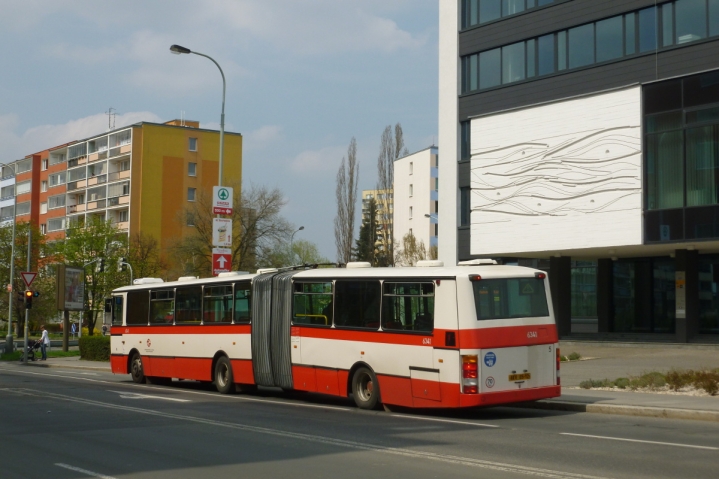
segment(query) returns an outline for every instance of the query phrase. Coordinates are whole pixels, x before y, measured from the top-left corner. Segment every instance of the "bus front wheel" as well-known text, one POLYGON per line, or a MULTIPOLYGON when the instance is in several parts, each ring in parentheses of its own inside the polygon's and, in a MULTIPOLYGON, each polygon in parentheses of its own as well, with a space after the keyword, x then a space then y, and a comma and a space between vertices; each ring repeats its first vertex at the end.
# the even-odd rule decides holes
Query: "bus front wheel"
POLYGON ((146 382, 142 361, 141 357, 139 353, 135 352, 132 356, 130 363, 130 371, 132 379, 135 383, 142 384, 146 382))
POLYGON ((230 361, 227 357, 223 356, 218 359, 215 368, 214 375, 215 385, 218 391, 223 394, 227 394, 234 391, 232 368, 230 361))
POLYGON ((352 383, 352 388, 353 398, 357 406, 362 409, 374 409, 378 407, 380 399, 379 386, 375 374, 368 367, 361 367, 354 372, 352 383))

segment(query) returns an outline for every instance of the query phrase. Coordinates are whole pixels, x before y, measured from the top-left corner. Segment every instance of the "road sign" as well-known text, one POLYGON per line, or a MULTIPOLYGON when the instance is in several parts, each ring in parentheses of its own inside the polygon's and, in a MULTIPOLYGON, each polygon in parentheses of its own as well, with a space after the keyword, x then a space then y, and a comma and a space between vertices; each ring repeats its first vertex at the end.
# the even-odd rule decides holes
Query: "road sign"
POLYGON ((30 287, 37 275, 37 272, 21 272, 21 276, 27 287, 30 288, 30 287))
POLYGON ((223 247, 227 248, 232 246, 232 220, 220 218, 213 218, 213 247, 223 247))
POLYGON ((213 186, 213 214, 231 215, 233 210, 232 208, 233 202, 233 189, 230 187, 213 186))
POLYGON ((231 271, 231 249, 227 248, 213 248, 212 252, 213 260, 213 275, 216 276, 220 273, 225 272, 231 271))

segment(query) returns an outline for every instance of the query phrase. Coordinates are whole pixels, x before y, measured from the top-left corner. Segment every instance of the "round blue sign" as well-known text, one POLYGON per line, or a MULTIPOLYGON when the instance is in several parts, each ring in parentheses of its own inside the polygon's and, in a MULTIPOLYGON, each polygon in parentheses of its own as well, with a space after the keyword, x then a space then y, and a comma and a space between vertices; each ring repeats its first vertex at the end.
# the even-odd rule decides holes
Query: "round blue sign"
POLYGON ((489 352, 485 354, 484 358, 484 362, 488 367, 492 367, 496 362, 496 356, 493 352, 489 352))

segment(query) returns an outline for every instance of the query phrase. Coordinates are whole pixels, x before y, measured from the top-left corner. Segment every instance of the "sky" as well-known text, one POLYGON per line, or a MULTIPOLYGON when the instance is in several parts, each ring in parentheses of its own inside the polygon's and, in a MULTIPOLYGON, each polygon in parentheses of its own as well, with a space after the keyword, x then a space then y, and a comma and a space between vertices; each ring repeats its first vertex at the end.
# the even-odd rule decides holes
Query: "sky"
MULTIPOLYGON (((58 145, 102 133, 108 128, 107 110, 114 107, 116 128, 141 121, 162 122, 182 117, 200 121, 201 127, 219 129, 222 85, 219 71, 209 60, 196 55, 171 55, 169 45, 178 44, 213 57, 223 68, 227 83, 225 130, 244 135, 243 183, 281 189, 287 201, 282 215, 297 227, 306 227, 294 237, 314 242, 325 257, 336 259, 333 223, 336 212, 335 176, 352 137, 358 142, 359 190, 373 188, 376 183, 376 165, 382 131, 389 124, 401 123, 409 152, 421 150, 436 142, 438 91, 438 7, 437 0, 125 0, 111 3, 94 0, 0 0, 0 41, 3 46, 0 56, 0 164, 58 145)), ((354 236, 359 232, 359 202, 354 236)))

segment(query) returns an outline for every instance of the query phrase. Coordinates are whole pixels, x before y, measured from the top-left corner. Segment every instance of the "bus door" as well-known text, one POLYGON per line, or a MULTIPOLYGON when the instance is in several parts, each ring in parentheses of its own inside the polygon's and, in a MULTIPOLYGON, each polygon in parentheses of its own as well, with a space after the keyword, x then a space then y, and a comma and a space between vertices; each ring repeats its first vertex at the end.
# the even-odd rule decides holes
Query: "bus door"
MULTIPOLYGON (((439 383, 447 385, 457 385, 460 381, 459 327, 458 322, 457 291, 456 280, 441 279, 435 281, 435 303, 434 332, 432 340, 433 360, 434 368, 439 371, 439 383)), ((450 398, 444 397, 445 402, 450 398)))

